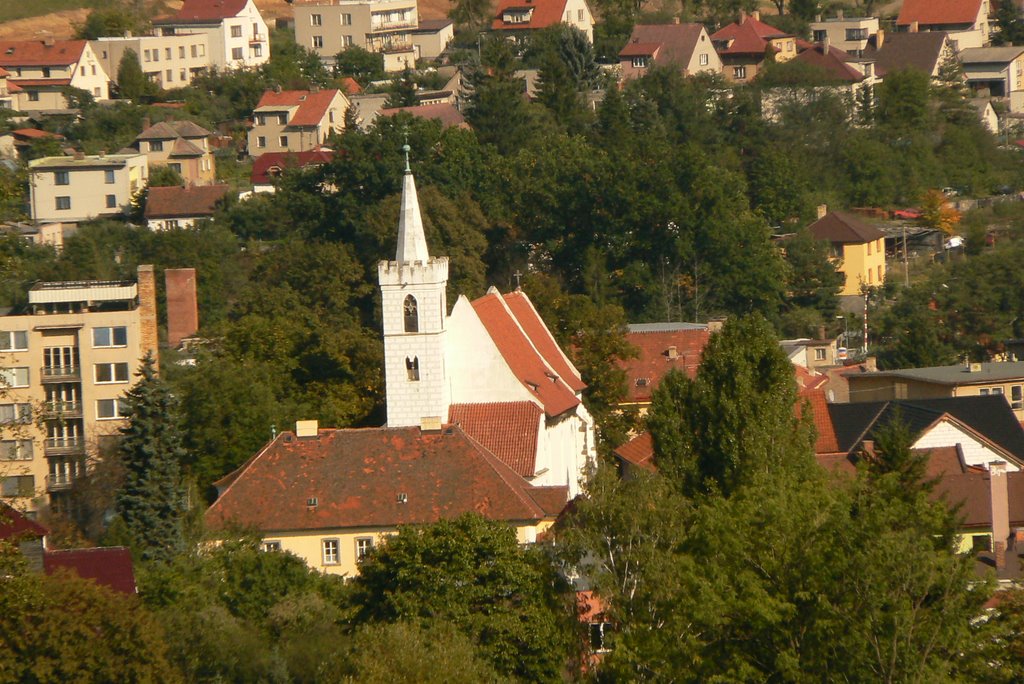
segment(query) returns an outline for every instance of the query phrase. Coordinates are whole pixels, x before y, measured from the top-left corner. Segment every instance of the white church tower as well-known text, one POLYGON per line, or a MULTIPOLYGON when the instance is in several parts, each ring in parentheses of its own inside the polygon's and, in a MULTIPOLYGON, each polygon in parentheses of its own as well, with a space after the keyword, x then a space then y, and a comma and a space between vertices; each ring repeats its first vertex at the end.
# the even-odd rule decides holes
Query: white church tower
POLYGON ((398 234, 398 243, 395 260, 378 262, 378 273, 382 296, 386 394, 388 427, 420 426, 427 418, 447 423, 450 401, 444 366, 446 330, 446 287, 448 276, 448 257, 429 257, 413 176, 409 164, 409 145, 402 147, 406 159, 398 234))

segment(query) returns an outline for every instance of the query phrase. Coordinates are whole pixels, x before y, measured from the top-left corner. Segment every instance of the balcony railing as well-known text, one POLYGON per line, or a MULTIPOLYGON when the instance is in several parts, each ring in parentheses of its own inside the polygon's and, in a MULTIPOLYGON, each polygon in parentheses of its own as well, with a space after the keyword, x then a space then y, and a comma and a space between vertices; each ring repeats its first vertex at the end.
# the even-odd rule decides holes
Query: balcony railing
POLYGON ((83 438, 79 437, 53 437, 45 439, 44 446, 46 455, 72 454, 84 452, 85 442, 83 438))
POLYGON ((376 23, 371 23, 371 32, 378 32, 402 29, 413 29, 417 28, 417 22, 410 19, 403 19, 405 20, 387 21, 376 23))
POLYGON ((51 474, 46 476, 46 487, 48 492, 63 491, 70 489, 73 485, 76 478, 69 474, 51 474))
POLYGON ((82 403, 75 401, 53 401, 47 402, 44 406, 44 413, 47 418, 72 417, 81 417, 82 413, 82 403))
POLYGON ((71 366, 42 366, 41 373, 42 382, 61 382, 79 380, 81 371, 80 366, 75 365, 71 366))
POLYGON ((249 45, 266 42, 267 38, 266 35, 257 33, 252 35, 249 39, 249 45))

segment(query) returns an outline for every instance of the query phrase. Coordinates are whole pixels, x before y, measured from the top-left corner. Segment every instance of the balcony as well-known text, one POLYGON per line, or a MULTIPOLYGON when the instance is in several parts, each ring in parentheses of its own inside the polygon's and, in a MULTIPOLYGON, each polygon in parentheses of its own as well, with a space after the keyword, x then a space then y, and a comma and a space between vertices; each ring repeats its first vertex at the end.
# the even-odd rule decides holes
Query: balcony
POLYGON ((41 368, 41 378, 43 383, 49 383, 73 381, 81 381, 81 371, 79 366, 75 365, 73 366, 45 366, 41 368))
POLYGON ((53 437, 45 439, 44 446, 46 456, 53 456, 69 454, 80 454, 84 453, 85 447, 85 440, 80 437, 53 437))
POLYGON ((46 488, 48 492, 68 491, 73 486, 75 479, 71 474, 51 474, 46 476, 46 488))
POLYGON ((63 418, 78 418, 82 417, 82 403, 75 401, 52 401, 44 404, 43 412, 45 417, 50 419, 63 418))
POLYGON ((249 39, 249 45, 264 43, 268 40, 266 35, 257 33, 252 35, 249 39))

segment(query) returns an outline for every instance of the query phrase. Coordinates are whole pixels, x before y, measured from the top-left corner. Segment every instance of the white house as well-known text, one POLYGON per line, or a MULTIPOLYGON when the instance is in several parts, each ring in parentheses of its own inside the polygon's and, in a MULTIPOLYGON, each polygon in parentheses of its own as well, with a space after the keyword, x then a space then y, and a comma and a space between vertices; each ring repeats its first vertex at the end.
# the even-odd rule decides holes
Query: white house
POLYGON ((253 0, 185 0, 180 10, 170 18, 158 19, 153 22, 156 33, 161 36, 199 34, 205 34, 208 38, 210 65, 222 69, 255 67, 269 61, 270 49, 268 28, 253 0))
POLYGON ((60 110, 68 107, 64 89, 71 87, 85 91, 98 101, 109 99, 109 76, 86 40, 58 41, 48 38, 44 40, 18 41, 0 41, 0 67, 7 72, 7 91, 16 89, 19 93, 19 106, 22 111, 33 110, 60 110))

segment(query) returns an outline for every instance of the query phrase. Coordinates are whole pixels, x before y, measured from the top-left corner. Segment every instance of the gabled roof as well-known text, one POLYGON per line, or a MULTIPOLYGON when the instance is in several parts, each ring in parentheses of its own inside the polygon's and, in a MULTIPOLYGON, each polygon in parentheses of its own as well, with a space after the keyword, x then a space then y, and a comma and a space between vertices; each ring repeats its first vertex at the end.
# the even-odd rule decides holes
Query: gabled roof
POLYGON ((962 64, 1008 64, 1024 54, 1024 46, 1010 46, 1008 47, 992 47, 966 48, 959 51, 958 55, 962 64))
POLYGON ((246 6, 248 0, 185 0, 179 11, 173 17, 158 23, 210 23, 237 16, 246 6))
POLYGON ((716 43, 730 42, 727 46, 716 48, 719 54, 764 54, 770 43, 768 41, 772 39, 791 37, 790 35, 752 17, 746 17, 742 23, 731 23, 713 34, 710 39, 716 43))
POLYGON ((205 514, 208 527, 219 531, 234 521, 265 532, 275 531, 394 527, 398 525, 430 523, 474 511, 490 519, 512 522, 536 521, 556 517, 568 498, 567 487, 539 488, 531 485, 456 426, 448 426, 438 433, 422 433, 419 428, 321 429, 316 437, 300 438, 285 431, 237 471, 217 484, 225 489, 205 514))
POLYGON ((565 13, 566 0, 499 0, 497 8, 493 16, 491 30, 539 30, 560 23, 565 13), (510 10, 533 10, 528 22, 512 23, 506 23, 503 19, 503 15, 510 10))
POLYGON ((809 48, 801 51, 794 60, 815 66, 827 73, 831 79, 851 83, 858 83, 866 79, 863 74, 848 64, 852 57, 844 51, 831 46, 826 54, 823 45, 815 44, 809 48))
POLYGON ((0 500, 0 540, 18 539, 24 536, 39 538, 45 537, 49 532, 46 528, 4 502, 0 500))
POLYGON ((928 31, 915 33, 903 32, 885 34, 881 50, 877 48, 877 36, 871 38, 864 53, 865 57, 873 57, 876 62, 876 70, 879 75, 884 75, 889 72, 906 69, 916 69, 930 75, 934 73, 943 56, 943 52, 947 42, 947 33, 938 31, 928 31))
POLYGON ((183 138, 177 138, 174 142, 169 154, 170 158, 178 158, 201 157, 205 154, 204 150, 200 148, 190 141, 183 138))
POLYGON ((336 96, 345 97, 340 90, 333 89, 315 91, 291 90, 278 92, 271 90, 264 93, 256 107, 256 111, 265 110, 276 110, 297 108, 288 121, 288 126, 314 126, 319 125, 326 115, 336 96))
POLYGON ((543 410, 531 401, 465 404, 455 404, 450 407, 450 422, 458 426, 470 437, 487 449, 518 474, 523 477, 533 477, 536 473, 536 458, 539 433, 543 410))
POLYGON ((440 121, 445 128, 453 127, 468 128, 468 124, 461 112, 448 102, 382 109, 378 112, 378 116, 383 117, 393 116, 400 112, 406 112, 418 118, 440 121))
POLYGON ((810 390, 806 389, 799 392, 797 406, 798 413, 801 417, 805 406, 810 409, 816 435, 815 450, 816 454, 848 453, 848 450, 842 450, 832 421, 826 396, 824 391, 820 389, 810 390))
POLYGON ((53 78, 48 79, 44 78, 32 79, 28 78, 22 79, 15 79, 11 78, 8 83, 9 87, 13 86, 31 88, 63 88, 71 84, 71 78, 63 78, 59 79, 53 78))
POLYGON ((170 140, 176 138, 206 138, 214 134, 191 121, 183 120, 181 121, 159 122, 148 127, 137 136, 135 140, 170 140))
POLYGON ((702 24, 691 23, 661 25, 643 24, 635 25, 628 42, 618 56, 622 57, 643 56, 654 56, 655 64, 674 64, 685 67, 689 63, 704 31, 702 24))
MULTIPOLYGON (((533 344, 530 337, 505 300, 493 287, 487 294, 471 303, 475 312, 515 377, 540 401, 548 417, 554 417, 576 408, 581 403, 573 389, 567 382, 569 378, 562 378, 555 368, 533 344)), ((531 321, 524 322, 528 327, 531 321)))
POLYGON ((643 432, 624 444, 615 449, 614 452, 618 457, 636 467, 652 472, 657 470, 654 461, 653 441, 649 432, 643 432))
POLYGON ((682 329, 678 330, 642 332, 627 332, 626 340, 637 349, 639 354, 637 358, 621 360, 617 363, 625 371, 628 393, 628 400, 634 402, 649 402, 654 390, 666 374, 672 370, 679 370, 686 373, 691 378, 695 377, 700 362, 703 349, 710 338, 711 333, 705 329, 682 329), (675 357, 669 351, 675 347, 675 357))
POLYGON ((45 551, 43 556, 44 570, 49 576, 59 569, 69 569, 82 578, 94 580, 97 584, 125 594, 136 594, 137 590, 130 551, 124 547, 101 547, 69 550, 45 551))
POLYGON ((0 66, 4 67, 35 66, 65 66, 76 64, 80 59, 87 44, 86 40, 75 40, 55 41, 49 46, 43 41, 24 41, 0 40, 0 66))
POLYGON ((982 8, 983 0, 904 0, 897 21, 897 26, 907 26, 915 22, 922 26, 939 25, 973 24, 982 8))
POLYGON ((548 364, 570 388, 577 392, 584 390, 587 386, 582 380, 579 372, 564 353, 526 294, 520 290, 503 294, 505 302, 534 346, 548 364))
POLYGON ((870 242, 883 238, 884 234, 878 229, 866 223, 856 216, 846 212, 830 211, 822 218, 811 224, 808 229, 814 238, 842 244, 854 244, 870 242))
POLYGON ((270 184, 283 170, 301 168, 309 166, 319 166, 331 162, 334 157, 334 151, 320 149, 316 150, 297 152, 267 152, 255 159, 250 181, 254 184, 270 184))
POLYGON ((229 186, 225 184, 216 185, 180 187, 182 186, 149 187, 144 215, 145 219, 203 217, 213 215, 216 205, 227 193, 229 186))
POLYGON ((356 95, 362 92, 363 88, 359 84, 354 78, 346 76, 341 79, 341 85, 346 95, 356 95))
POLYGON ((63 140, 64 136, 60 134, 31 128, 23 128, 10 131, 11 135, 16 138, 27 140, 48 138, 53 139, 63 140))

